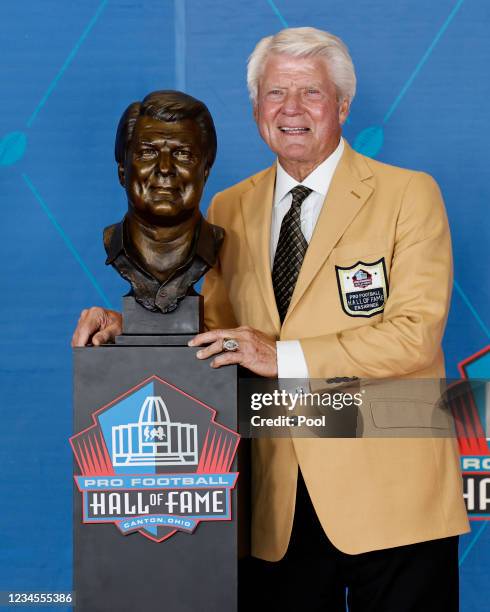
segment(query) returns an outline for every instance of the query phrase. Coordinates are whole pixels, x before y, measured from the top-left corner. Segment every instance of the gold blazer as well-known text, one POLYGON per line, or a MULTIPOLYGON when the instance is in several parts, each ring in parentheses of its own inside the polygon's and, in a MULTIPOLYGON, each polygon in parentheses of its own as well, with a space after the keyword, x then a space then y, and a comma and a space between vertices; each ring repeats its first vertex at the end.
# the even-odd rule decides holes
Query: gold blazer
MULTIPOLYGON (((436 182, 426 174, 386 165, 354 152, 347 144, 336 170, 302 266, 288 312, 281 328, 272 286, 269 253, 271 214, 275 177, 275 165, 215 195, 207 215, 210 222, 225 228, 225 238, 217 266, 207 273, 204 284, 205 322, 209 329, 249 325, 279 340, 300 339, 311 378, 353 377, 374 378, 394 377, 437 378, 445 376, 441 342, 450 301, 452 274, 450 237, 444 205, 436 182), (342 285, 359 261, 374 274, 383 274, 385 297, 375 297, 371 311, 362 311, 342 285)), ((279 560, 286 552, 292 528, 298 465, 300 466, 319 520, 333 544, 346 553, 353 554, 461 534, 468 530, 456 442, 452 438, 327 439, 254 439, 252 466, 252 555, 271 561, 279 560)), ((410 407, 397 411, 400 429, 410 420, 410 407)))

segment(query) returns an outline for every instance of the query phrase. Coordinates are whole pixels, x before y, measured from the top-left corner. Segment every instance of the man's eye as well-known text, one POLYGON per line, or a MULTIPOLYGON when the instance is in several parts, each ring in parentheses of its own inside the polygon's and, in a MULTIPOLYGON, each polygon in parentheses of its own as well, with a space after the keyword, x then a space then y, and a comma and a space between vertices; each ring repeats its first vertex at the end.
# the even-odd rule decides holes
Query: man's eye
POLYGON ((282 96, 283 95, 283 91, 279 89, 272 89, 267 92, 268 97, 277 98, 282 96))
POLYGON ((312 88, 308 88, 306 91, 307 95, 312 96, 318 96, 320 95, 320 91, 318 89, 312 88))
POLYGON ((174 156, 180 161, 189 161, 192 159, 192 155, 190 151, 186 150, 178 150, 174 152, 174 156))

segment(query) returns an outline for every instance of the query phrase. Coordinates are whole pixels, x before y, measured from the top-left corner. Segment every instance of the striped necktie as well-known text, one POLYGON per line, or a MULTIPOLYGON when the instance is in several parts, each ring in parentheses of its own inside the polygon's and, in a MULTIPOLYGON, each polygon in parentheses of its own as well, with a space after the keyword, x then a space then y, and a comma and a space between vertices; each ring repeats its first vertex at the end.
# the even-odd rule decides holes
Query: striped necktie
POLYGON ((301 229, 301 205, 312 190, 302 185, 298 185, 291 190, 292 198, 292 204, 282 221, 278 243, 273 264, 272 279, 276 302, 281 322, 283 322, 287 312, 296 283, 308 245, 301 229))

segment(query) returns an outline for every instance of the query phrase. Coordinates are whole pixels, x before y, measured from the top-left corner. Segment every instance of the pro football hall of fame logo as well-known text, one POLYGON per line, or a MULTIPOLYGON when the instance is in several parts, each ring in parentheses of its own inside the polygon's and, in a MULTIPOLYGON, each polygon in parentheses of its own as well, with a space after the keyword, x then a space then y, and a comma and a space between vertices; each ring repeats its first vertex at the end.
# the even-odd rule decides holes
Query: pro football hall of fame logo
POLYGON ((156 542, 162 542, 179 531, 192 533, 201 521, 225 521, 232 519, 231 494, 239 474, 230 472, 239 441, 237 433, 215 422, 215 410, 156 376, 152 376, 108 404, 95 410, 91 426, 69 439, 80 471, 75 477, 76 485, 82 494, 83 523, 114 523, 125 536, 136 531, 156 542))
POLYGON ((460 453, 465 502, 470 520, 490 520, 490 382, 490 345, 460 363, 459 368, 463 381, 454 386, 449 396, 451 408, 454 415, 460 453))

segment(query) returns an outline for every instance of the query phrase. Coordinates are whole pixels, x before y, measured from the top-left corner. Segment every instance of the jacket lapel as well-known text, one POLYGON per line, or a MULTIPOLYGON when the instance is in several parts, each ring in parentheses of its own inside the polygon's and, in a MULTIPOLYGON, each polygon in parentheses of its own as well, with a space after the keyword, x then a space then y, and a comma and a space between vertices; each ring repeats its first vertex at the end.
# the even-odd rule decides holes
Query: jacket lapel
POLYGON ((278 334, 280 329, 280 321, 276 305, 271 276, 270 251, 271 216, 276 172, 276 168, 274 164, 257 178, 252 179, 254 186, 241 197, 241 207, 246 237, 251 256, 254 264, 254 271, 257 276, 263 299, 274 327, 278 334))
POLYGON ((363 181, 373 175, 364 158, 356 154, 345 141, 344 154, 339 162, 333 177, 302 266, 285 320, 287 320, 334 247, 374 190, 363 181))

